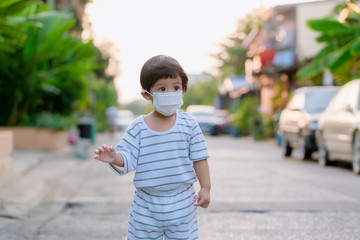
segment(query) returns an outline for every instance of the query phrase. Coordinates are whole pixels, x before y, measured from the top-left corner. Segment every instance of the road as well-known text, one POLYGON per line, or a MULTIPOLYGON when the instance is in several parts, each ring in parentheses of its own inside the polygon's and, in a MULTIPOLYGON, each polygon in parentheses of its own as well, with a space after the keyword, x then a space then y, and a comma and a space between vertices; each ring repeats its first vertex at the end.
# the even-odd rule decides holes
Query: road
MULTIPOLYGON (((280 239, 335 239, 360 239, 360 177, 354 175, 349 168, 339 166, 322 168, 313 161, 301 161, 293 159, 284 159, 281 155, 281 149, 271 142, 255 142, 250 138, 233 138, 229 136, 205 136, 211 156, 209 160, 212 183, 212 197, 209 209, 199 209, 199 228, 200 239, 208 240, 231 239, 257 240, 280 239)), ((132 183, 132 174, 118 178, 105 164, 89 158, 84 160, 69 157, 44 155, 43 160, 20 175, 0 180, 0 200, 2 212, 0 216, 0 240, 20 240, 24 239, 41 240, 126 239, 127 219, 134 189, 132 183)), ((101 142, 112 144, 116 142, 105 136, 99 136, 101 142)))

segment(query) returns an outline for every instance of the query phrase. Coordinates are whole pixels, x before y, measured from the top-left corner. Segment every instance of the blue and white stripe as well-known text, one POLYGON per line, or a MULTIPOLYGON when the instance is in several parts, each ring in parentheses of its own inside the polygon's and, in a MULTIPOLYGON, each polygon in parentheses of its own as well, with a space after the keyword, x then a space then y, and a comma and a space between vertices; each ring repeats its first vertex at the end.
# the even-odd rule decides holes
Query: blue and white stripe
POLYGON ((125 160, 124 168, 120 169, 110 165, 115 172, 122 175, 134 170, 136 171, 133 181, 136 188, 153 188, 157 191, 163 192, 172 191, 185 183, 192 184, 197 180, 193 166, 193 161, 197 161, 205 159, 209 157, 209 155, 204 137, 198 124, 194 117, 184 112, 178 111, 176 117, 176 121, 174 125, 170 130, 163 132, 155 132, 148 127, 144 120, 144 116, 139 116, 127 130, 120 142, 116 147, 116 151, 122 154, 125 160))
POLYGON ((130 213, 128 232, 128 239, 163 239, 163 237, 166 239, 198 239, 198 230, 197 209, 194 205, 193 198, 195 195, 195 191, 193 186, 188 184, 184 184, 174 191, 166 193, 161 192, 157 192, 151 188, 147 189, 137 189, 134 198, 130 213))

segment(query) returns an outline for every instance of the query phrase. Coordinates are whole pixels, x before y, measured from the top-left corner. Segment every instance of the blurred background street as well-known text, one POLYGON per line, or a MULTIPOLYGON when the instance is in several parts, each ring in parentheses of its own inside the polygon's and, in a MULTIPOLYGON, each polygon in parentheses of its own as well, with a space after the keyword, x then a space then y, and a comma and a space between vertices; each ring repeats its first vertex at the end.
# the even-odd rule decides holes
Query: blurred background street
POLYGON ((125 239, 129 210, 133 193, 132 174, 119 178, 105 165, 92 159, 92 152, 102 143, 113 145, 117 143, 128 126, 139 116, 149 114, 153 109, 152 103, 142 98, 139 77, 141 68, 146 60, 156 55, 165 54, 177 59, 188 76, 188 83, 181 110, 195 117, 206 138, 211 156, 212 199, 209 209, 199 209, 200 239, 242 239, 246 240, 291 239, 360 239, 360 37, 360 0, 267 0, 249 1, 227 0, 151 0, 0 0, 0 240, 46 240, 125 239))
MULTIPOLYGON (((212 240, 225 239, 337 239, 358 239, 360 216, 360 186, 358 177, 351 173, 351 169, 345 166, 325 168, 319 167, 315 161, 302 161, 283 158, 279 147, 273 142, 256 142, 250 138, 237 139, 227 136, 212 137, 207 134, 206 138, 211 155, 210 162, 212 185, 212 195, 211 204, 208 209, 199 209, 200 238, 212 240)), ((35 239, 40 240, 63 239, 69 240, 94 239, 125 239, 129 210, 134 190, 132 182, 132 174, 121 177, 115 175, 107 165, 90 158, 82 159, 71 157, 71 151, 58 154, 24 151, 15 151, 16 174, 0 180, 1 203, 2 209, 0 215, 0 239, 9 240, 35 239), (29 166, 25 166, 29 161, 34 162, 29 166)), ((109 139, 109 135, 99 135, 96 144, 104 143, 115 144, 115 140, 109 139)), ((117 138, 122 135, 118 132, 117 138)))

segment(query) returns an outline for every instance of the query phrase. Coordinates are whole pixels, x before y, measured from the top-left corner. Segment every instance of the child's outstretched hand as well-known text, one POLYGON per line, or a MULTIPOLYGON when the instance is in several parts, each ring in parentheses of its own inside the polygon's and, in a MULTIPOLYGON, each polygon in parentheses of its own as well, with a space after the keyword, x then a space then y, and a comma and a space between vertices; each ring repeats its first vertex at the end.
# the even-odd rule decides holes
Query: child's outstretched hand
POLYGON ((116 153, 114 147, 112 147, 108 146, 104 144, 98 148, 95 152, 94 159, 96 159, 106 163, 110 163, 114 162, 114 161, 116 157, 116 153))
POLYGON ((194 197, 195 204, 194 205, 198 207, 199 206, 205 208, 207 208, 209 206, 210 200, 210 190, 206 188, 201 188, 201 189, 198 194, 194 197))

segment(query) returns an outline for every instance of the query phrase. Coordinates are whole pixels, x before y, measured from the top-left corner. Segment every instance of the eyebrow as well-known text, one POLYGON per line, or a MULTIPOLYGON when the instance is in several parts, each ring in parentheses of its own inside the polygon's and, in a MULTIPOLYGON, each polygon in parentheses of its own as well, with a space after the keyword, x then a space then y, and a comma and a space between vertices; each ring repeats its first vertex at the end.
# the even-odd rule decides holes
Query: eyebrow
POLYGON ((154 87, 156 88, 159 87, 166 85, 163 83, 155 83, 154 87))
MULTIPOLYGON (((167 84, 165 83, 155 83, 154 87, 159 87, 164 86, 167 84)), ((178 80, 180 81, 173 82, 172 85, 182 85, 182 81, 178 80)))

